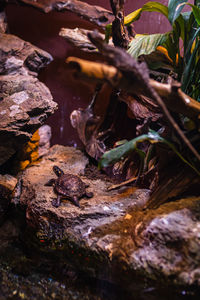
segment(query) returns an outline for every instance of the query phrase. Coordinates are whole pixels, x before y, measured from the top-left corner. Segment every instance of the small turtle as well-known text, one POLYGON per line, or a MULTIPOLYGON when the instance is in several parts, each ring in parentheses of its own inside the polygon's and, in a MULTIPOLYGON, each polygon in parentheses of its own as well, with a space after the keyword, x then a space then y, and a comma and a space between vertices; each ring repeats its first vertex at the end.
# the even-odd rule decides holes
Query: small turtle
POLYGON ((54 191, 57 195, 57 199, 52 200, 52 204, 55 208, 60 206, 61 198, 66 198, 72 201, 73 204, 79 207, 80 207, 79 202, 78 200, 82 197, 85 196, 89 198, 93 197, 93 193, 91 192, 87 192, 86 189, 89 186, 83 182, 78 176, 71 174, 64 174, 64 172, 57 166, 53 166, 53 169, 54 173, 59 177, 56 179, 52 179, 48 181, 45 185, 48 186, 52 186, 54 187, 54 191))

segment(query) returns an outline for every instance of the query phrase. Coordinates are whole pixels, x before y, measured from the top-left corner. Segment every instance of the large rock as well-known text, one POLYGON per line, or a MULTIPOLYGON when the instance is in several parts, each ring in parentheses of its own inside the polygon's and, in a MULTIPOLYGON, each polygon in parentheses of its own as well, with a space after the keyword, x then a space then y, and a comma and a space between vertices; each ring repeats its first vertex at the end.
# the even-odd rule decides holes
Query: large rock
POLYGON ((40 164, 28 168, 22 175, 23 182, 20 203, 26 209, 27 229, 28 234, 26 238, 27 244, 37 246, 40 250, 53 254, 56 258, 60 255, 65 262, 70 262, 77 267, 99 278, 119 282, 126 282, 126 287, 138 278, 148 278, 164 284, 174 284, 180 286, 200 285, 200 197, 194 197, 168 203, 155 210, 142 211, 142 209, 149 197, 149 190, 141 190, 131 187, 124 187, 119 190, 108 191, 111 182, 96 177, 88 178, 84 174, 85 167, 88 162, 86 157, 78 150, 62 146, 54 146, 40 164), (64 171, 80 175, 83 180, 90 185, 88 189, 94 193, 94 198, 80 200, 80 209, 67 200, 63 200, 59 208, 53 207, 51 203, 56 196, 52 187, 44 186, 48 180, 56 177, 52 170, 53 165, 59 165, 64 171))
MULTIPOLYGON (((25 239, 27 244, 32 243, 43 250, 50 252, 54 251, 56 257, 62 248, 67 261, 68 255, 73 263, 84 270, 90 269, 93 275, 108 279, 104 269, 105 268, 111 271, 110 264, 112 264, 112 255, 111 251, 115 248, 121 238, 120 234, 123 228, 116 232, 112 232, 111 225, 116 223, 120 224, 123 219, 128 220, 131 215, 128 214, 129 210, 135 210, 144 206, 149 196, 149 190, 138 190, 132 187, 125 188, 125 190, 117 191, 106 191, 111 184, 111 182, 103 180, 92 174, 92 180, 84 175, 85 168, 88 163, 88 159, 84 156, 82 152, 71 147, 57 146, 53 146, 48 155, 44 157, 40 163, 25 170, 22 175, 22 192, 20 198, 20 202, 21 206, 26 208, 26 218, 28 234, 25 239), (84 198, 80 200, 80 209, 67 200, 63 200, 61 205, 58 209, 52 206, 52 200, 56 198, 53 187, 44 185, 52 178, 57 178, 52 169, 53 165, 58 165, 65 172, 69 172, 80 176, 83 181, 89 185, 88 191, 94 193, 93 198, 88 199, 84 198), (102 275, 99 274, 101 267, 103 271, 102 275), (84 261, 80 264, 80 258, 84 261), (72 253, 76 253, 72 258, 72 253), (30 235, 29 231, 34 232, 30 235)), ((129 236, 127 243, 133 244, 129 236)), ((109 280, 113 280, 112 276, 109 276, 109 280)), ((119 271, 121 267, 119 263, 119 271)))
POLYGON ((17 179, 15 177, 8 175, 0 175, 0 223, 1 223, 8 209, 10 203, 11 195, 14 190, 17 183, 17 179))
POLYGON ((51 94, 48 88, 36 78, 37 72, 43 67, 50 63, 52 58, 49 54, 15 36, 7 34, 0 34, 0 165, 5 162, 31 138, 33 132, 42 125, 48 116, 54 113, 55 109, 57 108, 57 104, 53 102, 51 94))
POLYGON ((200 197, 191 197, 189 198, 183 199, 163 205, 159 208, 153 211, 149 211, 145 214, 140 214, 133 228, 136 230, 133 233, 137 242, 137 249, 130 255, 130 263, 133 268, 139 270, 152 278, 156 279, 159 278, 164 280, 169 279, 175 283, 190 286, 195 285, 200 286, 200 197))

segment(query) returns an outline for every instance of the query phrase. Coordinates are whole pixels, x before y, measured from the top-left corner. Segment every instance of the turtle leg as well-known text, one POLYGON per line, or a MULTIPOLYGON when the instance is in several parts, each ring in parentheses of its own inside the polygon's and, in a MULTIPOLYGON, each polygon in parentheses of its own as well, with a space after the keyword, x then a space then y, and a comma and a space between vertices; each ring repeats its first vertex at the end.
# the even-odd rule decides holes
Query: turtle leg
POLYGON ((85 195, 87 198, 92 198, 94 194, 91 192, 86 192, 85 195))
POLYGON ((53 186, 55 183, 55 179, 51 179, 46 183, 43 185, 47 186, 53 186))
POLYGON ((79 197, 75 196, 71 199, 72 201, 72 202, 75 206, 80 207, 79 200, 78 202, 78 198, 79 197))
POLYGON ((61 195, 59 195, 58 194, 57 199, 53 199, 52 201, 52 205, 57 208, 58 207, 60 206, 61 199, 61 195))

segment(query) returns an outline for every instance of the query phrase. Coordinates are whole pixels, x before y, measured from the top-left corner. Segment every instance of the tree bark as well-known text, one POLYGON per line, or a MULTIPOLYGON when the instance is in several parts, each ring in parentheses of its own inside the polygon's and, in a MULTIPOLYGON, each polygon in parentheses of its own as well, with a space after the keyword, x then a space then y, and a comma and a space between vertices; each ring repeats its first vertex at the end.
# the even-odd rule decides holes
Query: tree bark
MULTIPOLYGON (((130 94, 137 94, 138 81, 136 85, 131 79, 130 81, 128 77, 124 77, 118 69, 113 66, 109 66, 105 64, 83 60, 78 58, 73 57, 69 57, 66 61, 74 70, 76 76, 83 78, 87 80, 96 82, 101 81, 106 81, 112 86, 117 89, 121 89, 125 91, 130 94)), ((175 112, 180 113, 190 118, 198 118, 200 115, 200 103, 190 97, 181 91, 180 85, 174 84, 166 84, 160 83, 154 80, 150 79, 149 82, 152 87, 153 87, 162 98, 165 103, 170 110, 175 112)), ((150 105, 148 101, 148 106, 150 105)), ((155 103, 153 101, 152 105, 155 103)))
POLYGON ((112 36, 114 45, 122 48, 127 49, 128 48, 129 40, 128 34, 124 25, 124 0, 110 0, 111 7, 114 15, 115 17, 114 21, 112 23, 112 36))

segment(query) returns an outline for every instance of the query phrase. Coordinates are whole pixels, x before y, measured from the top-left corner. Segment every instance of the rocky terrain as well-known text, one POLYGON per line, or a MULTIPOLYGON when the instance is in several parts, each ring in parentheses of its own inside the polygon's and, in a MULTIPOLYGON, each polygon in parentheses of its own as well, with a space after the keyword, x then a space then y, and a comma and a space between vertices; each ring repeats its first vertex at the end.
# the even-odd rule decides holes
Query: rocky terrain
MULTIPOLYGON (((24 144, 29 141, 32 135, 57 108, 57 104, 53 100, 49 89, 41 82, 37 78, 39 70, 44 67, 52 61, 52 57, 48 53, 13 35, 4 33, 0 33, 0 165, 4 164, 14 154, 21 149, 24 144)), ((1 25, 2 31, 6 29, 6 27, 1 25)), ((0 24, 4 24, 4 18, 0 24)))

